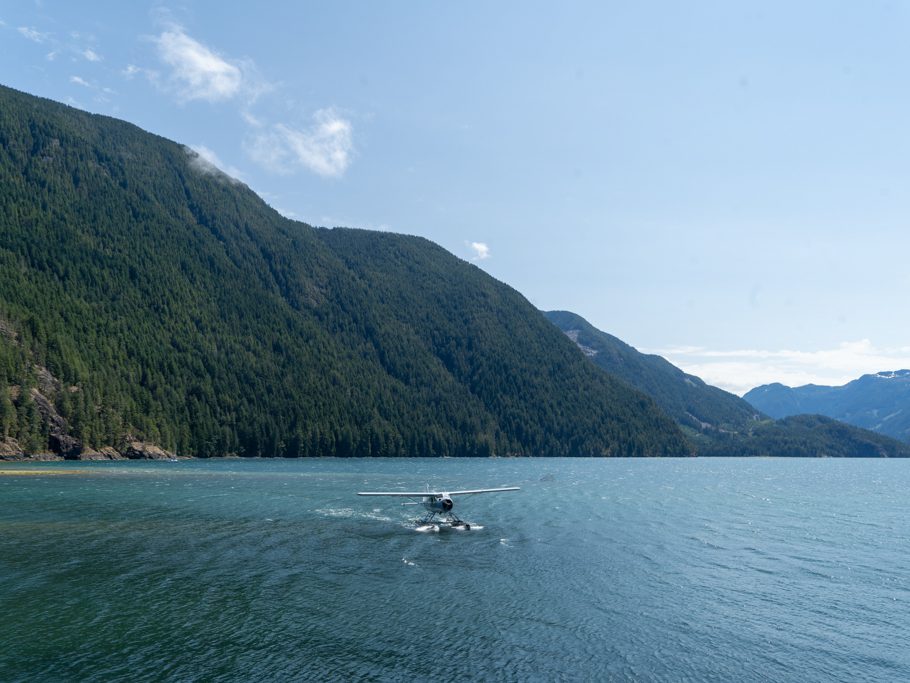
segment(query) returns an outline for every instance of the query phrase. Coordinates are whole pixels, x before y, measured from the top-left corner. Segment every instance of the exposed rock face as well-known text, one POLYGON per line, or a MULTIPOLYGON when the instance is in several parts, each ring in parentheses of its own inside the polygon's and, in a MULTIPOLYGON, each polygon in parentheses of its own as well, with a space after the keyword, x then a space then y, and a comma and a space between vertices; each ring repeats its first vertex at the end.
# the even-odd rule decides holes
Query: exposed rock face
POLYGON ((42 461, 58 461, 62 459, 58 454, 43 452, 27 454, 22 448, 16 439, 10 438, 0 439, 0 461, 6 460, 15 461, 25 460, 42 461))
POLYGON ((24 456, 24 453, 16 440, 11 438, 0 440, 0 459, 18 459, 24 456))
POLYGON ((60 392, 62 387, 60 381, 56 379, 50 371, 46 368, 36 364, 32 365, 38 384, 39 391, 45 396, 51 396, 60 392))
POLYGON ((18 335, 13 325, 4 317, 0 316, 0 334, 15 342, 18 338, 18 335))
POLYGON ((159 447, 153 444, 137 441, 132 441, 127 443, 121 454, 127 458, 132 459, 149 459, 158 460, 175 458, 174 454, 159 447))
POLYGON ((94 461, 99 460, 121 460, 125 458, 120 453, 120 452, 108 445, 97 450, 89 447, 84 447, 78 457, 79 460, 90 460, 94 461))
POLYGON ((61 455, 66 459, 78 459, 83 447, 81 441, 71 436, 65 434, 59 435, 51 434, 49 438, 49 446, 52 451, 61 455))
POLYGON ((57 454, 45 452, 46 453, 35 453, 27 455, 27 459, 33 461, 58 461, 62 460, 61 456, 57 455, 57 454))
POLYGON ((54 406, 37 388, 31 390, 32 398, 42 418, 49 428, 49 447, 53 452, 62 456, 66 459, 78 459, 83 447, 80 440, 68 434, 68 426, 64 418, 58 414, 54 406))

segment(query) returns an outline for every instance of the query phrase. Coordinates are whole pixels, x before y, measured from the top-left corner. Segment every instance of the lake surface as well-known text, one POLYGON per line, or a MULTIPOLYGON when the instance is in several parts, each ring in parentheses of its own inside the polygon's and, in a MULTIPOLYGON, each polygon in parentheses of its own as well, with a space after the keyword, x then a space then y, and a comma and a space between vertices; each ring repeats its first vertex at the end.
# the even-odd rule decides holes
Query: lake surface
POLYGON ((0 680, 390 680, 877 681, 910 680, 910 461, 875 460, 701 459, 673 460, 327 460, 185 461, 178 463, 52 463, 2 466, 41 474, 0 477, 0 680), (451 489, 519 485, 522 492, 457 498, 455 513, 483 528, 422 534, 409 525, 417 510, 392 499, 358 498, 356 490, 421 489, 427 484, 451 489))

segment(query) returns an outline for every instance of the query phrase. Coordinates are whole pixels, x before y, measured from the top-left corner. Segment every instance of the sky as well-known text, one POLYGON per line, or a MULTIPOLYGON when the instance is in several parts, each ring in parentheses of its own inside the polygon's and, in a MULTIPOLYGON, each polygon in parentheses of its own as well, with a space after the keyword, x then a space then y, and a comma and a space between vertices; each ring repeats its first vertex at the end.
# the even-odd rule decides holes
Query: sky
POLYGON ((284 215, 313 225, 357 227, 425 236, 516 289, 538 308, 576 311, 596 326, 736 394, 767 382, 841 384, 865 373, 910 367, 910 323, 905 311, 910 285, 910 1, 706 2, 310 2, 232 3, 191 0, 175 3, 0 0, 0 84, 115 117, 194 148, 202 159, 243 181, 284 215))

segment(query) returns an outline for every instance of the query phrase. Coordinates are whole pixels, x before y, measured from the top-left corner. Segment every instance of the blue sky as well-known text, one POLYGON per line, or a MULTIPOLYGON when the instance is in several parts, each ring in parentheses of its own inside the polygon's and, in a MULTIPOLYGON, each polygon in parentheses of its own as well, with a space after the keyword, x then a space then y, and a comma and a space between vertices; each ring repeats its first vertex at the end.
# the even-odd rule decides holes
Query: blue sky
POLYGON ((363 227, 425 236, 512 286, 542 309, 570 309, 642 350, 654 351, 711 382, 740 393, 764 381, 840 383, 866 372, 910 367, 910 325, 907 320, 910 189, 910 2, 645 2, 625 3, 277 2, 259 6, 189 0, 181 3, 0 2, 0 83, 124 120, 195 148, 203 157, 249 185, 284 214, 317 225, 363 227))

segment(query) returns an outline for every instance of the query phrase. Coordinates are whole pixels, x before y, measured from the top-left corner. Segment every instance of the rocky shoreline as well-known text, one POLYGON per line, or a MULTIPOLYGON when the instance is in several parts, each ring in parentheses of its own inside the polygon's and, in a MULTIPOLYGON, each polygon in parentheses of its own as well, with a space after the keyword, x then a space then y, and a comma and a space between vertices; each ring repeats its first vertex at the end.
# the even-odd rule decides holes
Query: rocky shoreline
MULTIPOLYGON (((55 399, 63 392, 76 393, 80 389, 74 386, 66 387, 44 366, 33 363, 31 367, 38 385, 28 390, 28 396, 34 404, 42 424, 47 451, 28 453, 19 442, 10 436, 4 438, 0 432, 0 461, 94 461, 117 460, 172 460, 176 458, 176 454, 153 443, 143 441, 134 434, 128 433, 116 437, 117 445, 106 445, 95 448, 86 444, 71 433, 70 426, 55 406, 55 399)), ((23 386, 15 385, 9 388, 10 399, 19 399, 23 391, 23 386)), ((0 316, 0 335, 10 325, 0 316)))
POLYGON ((118 447, 106 446, 96 449, 83 446, 77 442, 61 453, 49 452, 30 454, 23 451, 15 439, 0 440, 0 461, 62 461, 66 460, 85 461, 128 460, 172 460, 176 458, 176 454, 153 444, 136 440, 127 441, 118 447))

